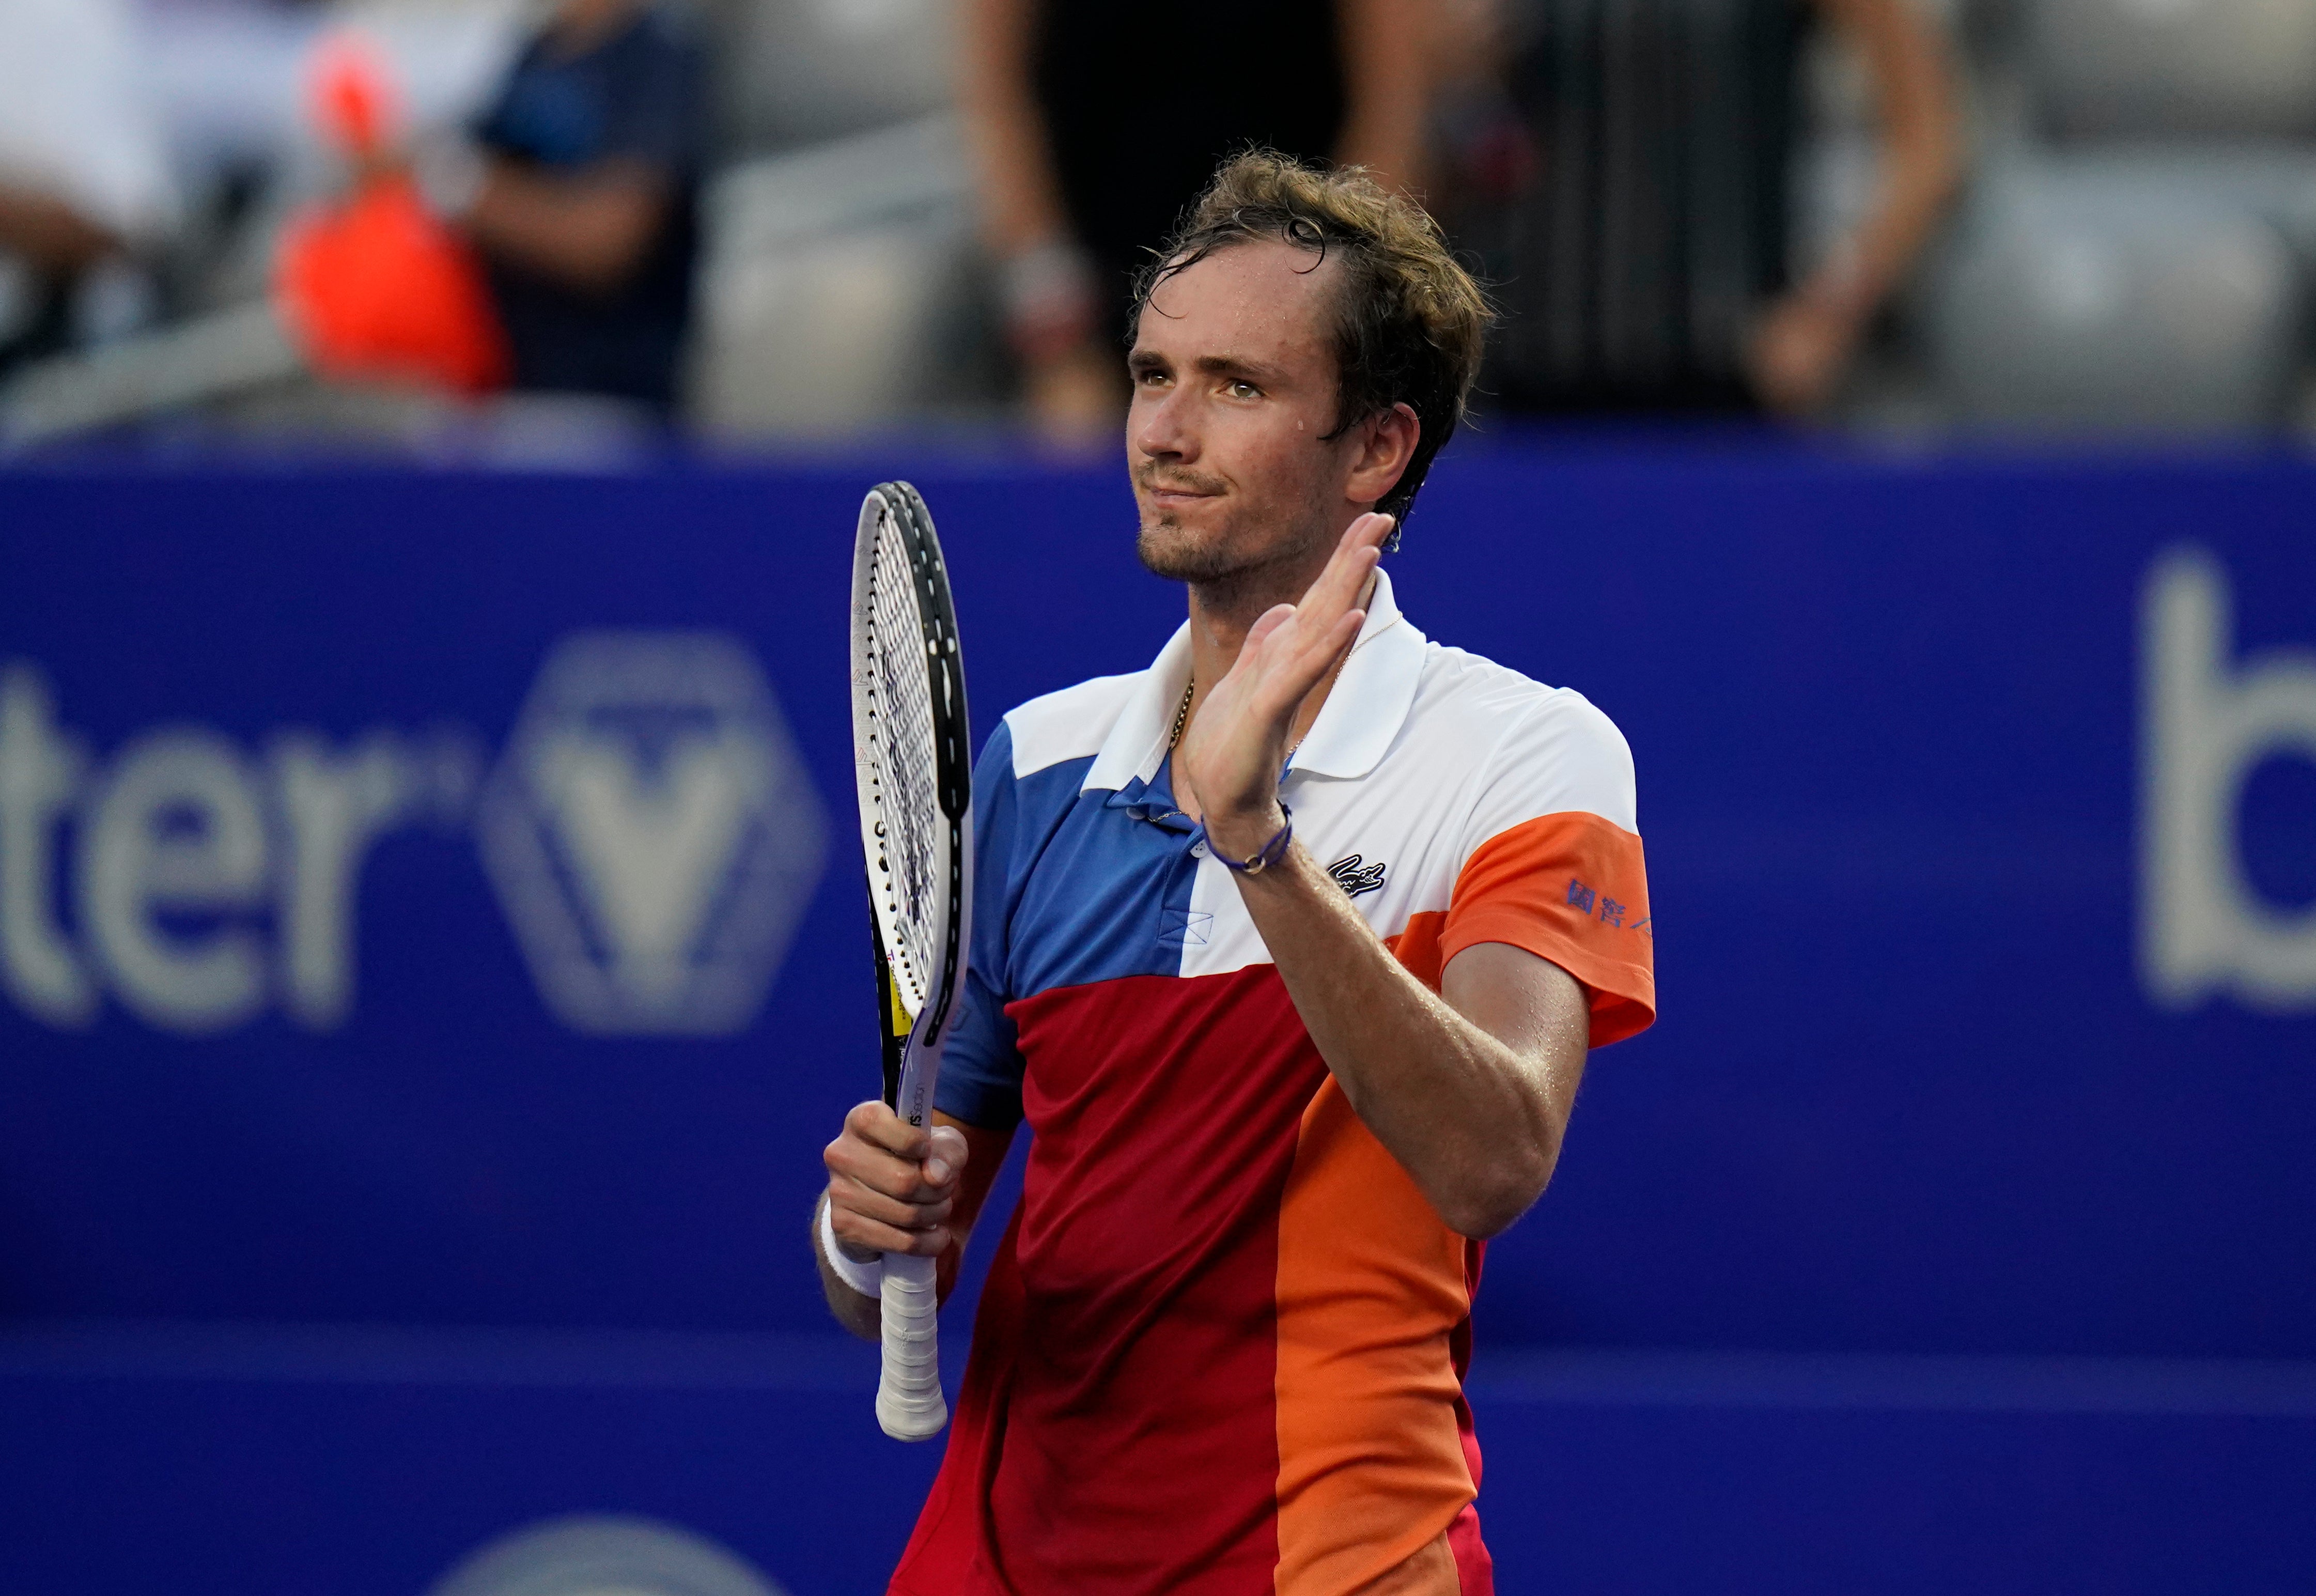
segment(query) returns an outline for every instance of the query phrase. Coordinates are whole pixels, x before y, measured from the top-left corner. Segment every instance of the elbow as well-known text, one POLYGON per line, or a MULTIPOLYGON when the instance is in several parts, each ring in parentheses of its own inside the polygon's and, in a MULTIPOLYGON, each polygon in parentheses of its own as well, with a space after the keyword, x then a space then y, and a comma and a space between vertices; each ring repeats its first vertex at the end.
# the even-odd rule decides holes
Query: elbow
POLYGON ((1468 1239, 1485 1242, 1510 1228, 1539 1199, 1549 1182, 1557 1158, 1555 1146, 1532 1149, 1528 1156, 1508 1159, 1483 1170, 1467 1170, 1450 1190, 1434 1195, 1433 1205, 1449 1228, 1468 1239))

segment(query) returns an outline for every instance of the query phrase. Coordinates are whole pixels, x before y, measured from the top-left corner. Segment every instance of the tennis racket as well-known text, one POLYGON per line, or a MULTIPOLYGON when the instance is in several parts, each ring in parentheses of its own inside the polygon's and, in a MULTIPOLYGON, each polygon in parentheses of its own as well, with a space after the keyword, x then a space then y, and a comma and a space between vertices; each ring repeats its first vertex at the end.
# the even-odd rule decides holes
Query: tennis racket
MULTIPOLYGON (((908 483, 891 481, 868 494, 858 523, 851 590, 851 670, 858 797, 874 941, 886 1101, 910 1126, 930 1128, 941 1042, 955 1015, 966 969, 971 887, 970 765, 965 682, 946 567, 925 502, 908 483)), ((899 1440, 922 1440, 938 1432, 948 1420, 938 1364, 936 1260, 888 1253, 883 1262, 881 1308, 883 1369, 876 1411, 883 1430, 899 1440)))

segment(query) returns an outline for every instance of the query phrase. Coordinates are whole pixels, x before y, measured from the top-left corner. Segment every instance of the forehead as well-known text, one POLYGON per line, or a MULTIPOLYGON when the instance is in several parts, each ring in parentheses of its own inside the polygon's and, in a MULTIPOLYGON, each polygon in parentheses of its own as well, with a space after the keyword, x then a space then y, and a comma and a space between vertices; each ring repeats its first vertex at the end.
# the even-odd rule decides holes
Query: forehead
POLYGON ((1231 244, 1164 279, 1152 293, 1137 324, 1136 348, 1190 359, 1228 354, 1278 364, 1301 358, 1328 358, 1332 351, 1327 335, 1337 263, 1279 240, 1259 240, 1231 244))

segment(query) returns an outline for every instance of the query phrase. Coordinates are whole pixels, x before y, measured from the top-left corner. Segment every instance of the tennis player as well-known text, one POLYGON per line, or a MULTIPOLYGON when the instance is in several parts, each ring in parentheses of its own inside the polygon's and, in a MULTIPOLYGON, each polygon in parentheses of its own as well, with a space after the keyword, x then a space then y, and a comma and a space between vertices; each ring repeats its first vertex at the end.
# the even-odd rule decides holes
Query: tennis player
POLYGON ((1378 562, 1464 406, 1488 317, 1483 299, 1421 210, 1361 175, 1252 153, 1229 162, 1140 286, 1127 438, 1145 564, 1188 587, 1189 619, 1145 671, 1090 681, 1013 709, 991 736, 975 774, 977 880, 968 1012, 944 1058, 930 1137, 865 1102, 828 1146, 817 1256, 836 1315, 864 1336, 876 1333, 875 1259, 897 1249, 955 1262, 1016 1128, 1032 1128, 1023 1194, 991 1266, 944 1463, 890 1588, 904 1596, 1462 1593, 1492 1589, 1474 1505, 1481 1461, 1462 1387, 1483 1244, 1535 1203, 1553 1172, 1589 1049, 1637 1032, 1653 1018, 1652 950, 1630 754, 1616 727, 1581 696, 1425 638, 1378 562))

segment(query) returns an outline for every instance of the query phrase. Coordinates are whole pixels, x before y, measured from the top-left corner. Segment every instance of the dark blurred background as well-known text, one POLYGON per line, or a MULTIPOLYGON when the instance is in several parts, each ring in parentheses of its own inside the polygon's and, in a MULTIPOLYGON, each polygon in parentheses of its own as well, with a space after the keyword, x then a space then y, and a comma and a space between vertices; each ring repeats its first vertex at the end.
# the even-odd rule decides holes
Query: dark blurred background
POLYGON ((1775 414, 1908 441, 2017 431, 2294 438, 2308 424, 2304 315, 2316 160, 2316 11, 2281 0, 1285 0, 1173 5, 1164 15, 1042 0, 376 1, 339 5, 261 0, 8 0, 0 22, 0 368, 15 447, 138 423, 231 441, 298 433, 379 450, 594 450, 658 428, 738 445, 1029 415, 1062 440, 1103 436, 1116 398, 1119 284, 1225 150, 1247 138, 1368 165, 1427 199, 1510 313, 1485 390, 1497 414, 1775 414), (468 359, 437 255, 485 281, 500 358, 468 359), (409 176, 407 227, 354 225, 358 199, 409 176), (346 76, 367 86, 350 129, 346 76))
MULTIPOLYGON (((1554 1190, 1487 1257, 1472 1384, 1501 1592, 2304 1593, 2316 1572, 2316 553, 2308 315, 2316 223, 2316 0, 1192 0, 1153 9, 1052 0, 0 0, 0 1592, 9 1596, 843 1596, 882 1590, 938 1457, 877 1432, 873 1356, 829 1325, 804 1247, 822 1144, 875 1079, 840 650, 852 518, 869 484, 906 476, 930 498, 957 579, 978 737, 1014 702, 1154 655, 1181 601, 1136 566, 1118 433, 1125 283, 1220 154, 1250 140, 1371 168, 1426 201, 1504 310, 1473 420, 1430 478, 1394 575, 1416 625, 1594 699, 1633 742, 1660 942, 1661 1023, 1596 1059, 1554 1190)), ((972 1280, 944 1322, 952 1378, 968 1339, 972 1280)))

